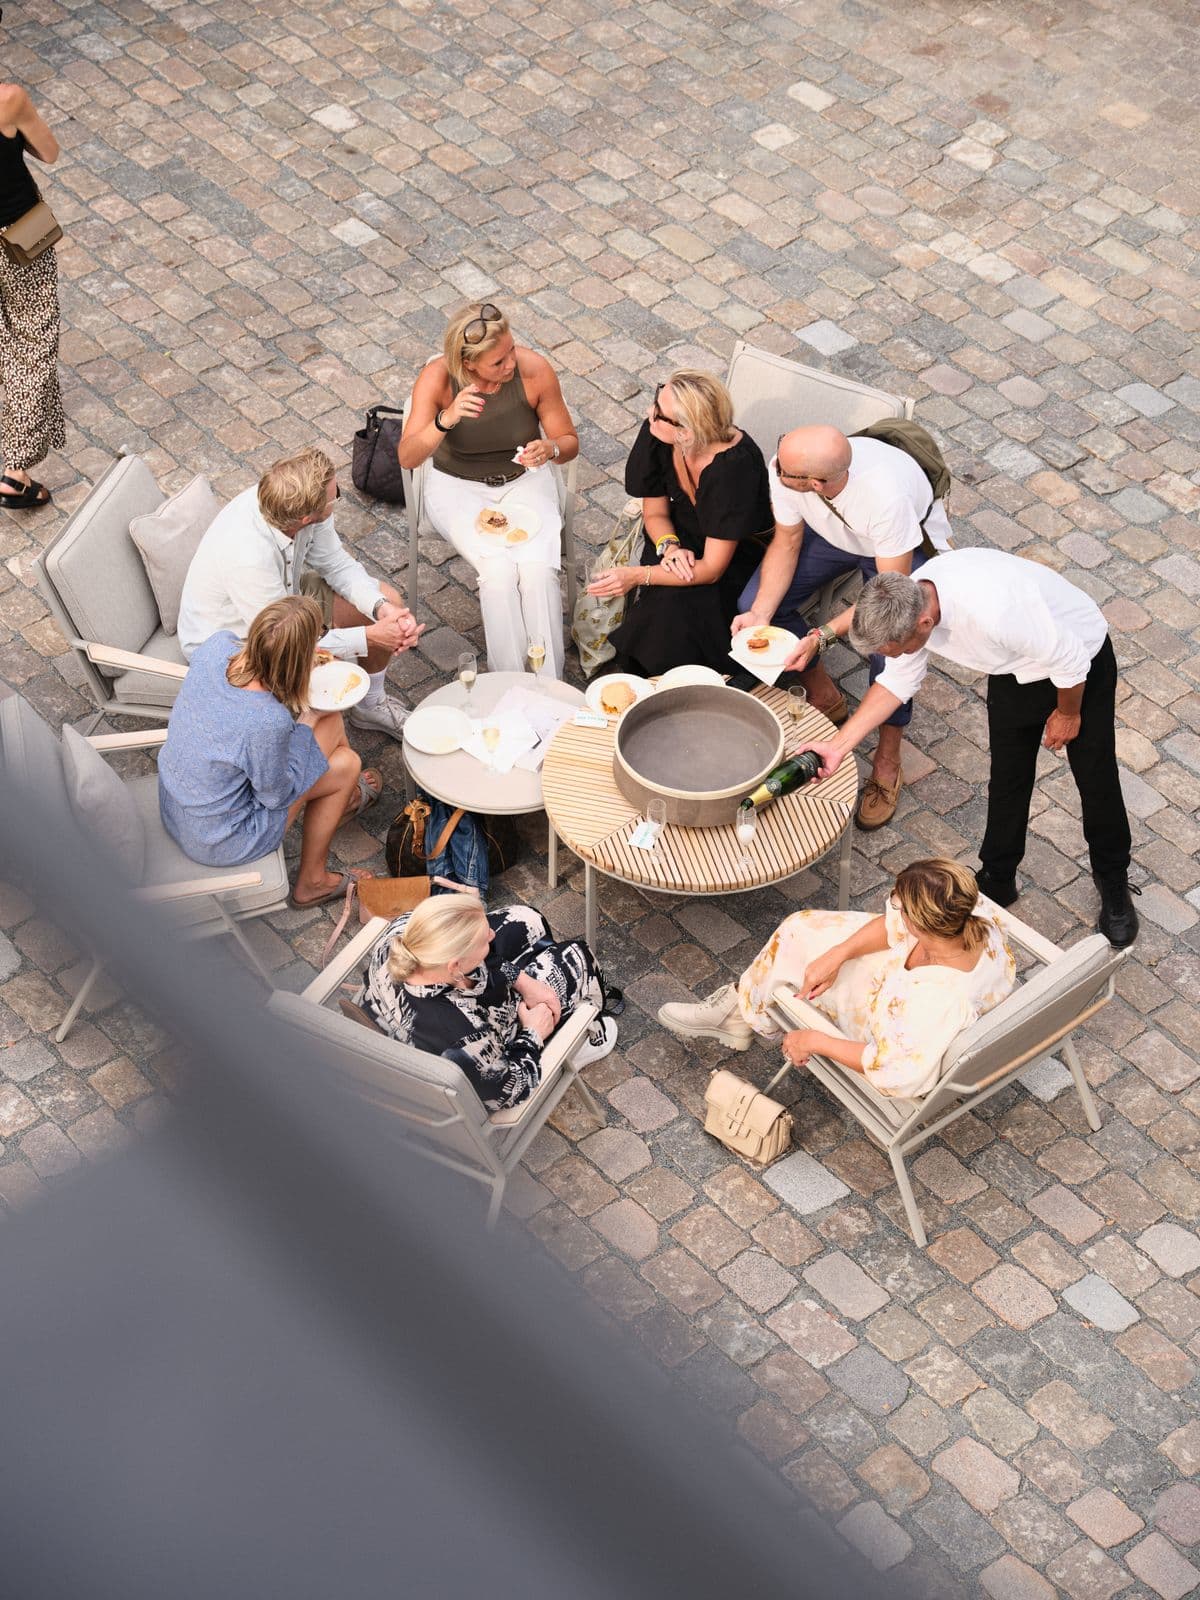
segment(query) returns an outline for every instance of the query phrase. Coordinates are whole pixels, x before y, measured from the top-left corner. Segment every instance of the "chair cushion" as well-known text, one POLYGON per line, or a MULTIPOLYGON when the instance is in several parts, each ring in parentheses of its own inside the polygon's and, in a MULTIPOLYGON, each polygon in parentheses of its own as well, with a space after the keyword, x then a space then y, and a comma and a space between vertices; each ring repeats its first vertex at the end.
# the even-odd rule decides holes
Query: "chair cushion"
MULTIPOLYGON (((125 786, 143 823, 146 841, 145 883, 158 886, 225 876, 236 872, 253 871, 262 875, 262 884, 223 895, 220 901, 231 917, 238 918, 263 914, 286 904, 289 890, 283 847, 241 868, 212 868, 191 861, 165 831, 159 811, 157 775, 146 775, 131 779, 125 786)), ((180 925, 193 929, 220 921, 211 901, 203 896, 169 905, 168 914, 180 925)))
POLYGON ((60 741, 31 705, 19 695, 13 694, 0 701, 0 749, 6 774, 27 792, 47 827, 60 827, 73 825, 73 813, 70 806, 60 741))
MULTIPOLYGON (((179 691, 181 680, 159 677, 149 672, 134 669, 122 671, 112 680, 113 699, 123 705, 142 705, 161 708, 166 711, 172 707, 179 691)), ((140 653, 154 658, 186 665, 176 634, 168 634, 159 627, 140 648, 140 653)))
MULTIPOLYGON (((115 647, 138 652, 159 626, 158 607, 144 567, 128 531, 131 519, 155 510, 164 497, 143 459, 130 455, 117 462, 105 475, 45 551, 41 565, 79 636, 115 647)), ((98 669, 109 677, 113 669, 98 669)))
POLYGON ((130 536, 139 552, 157 604, 163 632, 173 636, 177 629, 180 599, 189 566, 201 540, 220 508, 207 477, 199 475, 164 502, 152 513, 133 517, 129 526, 130 536))
POLYGON ((122 871, 135 882, 141 882, 146 860, 146 830, 126 786, 99 752, 70 726, 64 726, 62 738, 62 762, 72 805, 80 825, 112 855, 122 871))

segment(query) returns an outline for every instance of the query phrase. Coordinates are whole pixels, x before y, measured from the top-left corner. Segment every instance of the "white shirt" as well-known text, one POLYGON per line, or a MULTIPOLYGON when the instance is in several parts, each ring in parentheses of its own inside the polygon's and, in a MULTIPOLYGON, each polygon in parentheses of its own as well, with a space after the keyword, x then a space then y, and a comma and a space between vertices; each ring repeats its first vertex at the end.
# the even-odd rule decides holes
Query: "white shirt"
POLYGON ((1070 688, 1084 682, 1091 663, 1107 636, 1107 624, 1096 602, 1056 572, 1030 559, 991 549, 961 549, 937 556, 921 566, 915 580, 934 584, 941 615, 924 648, 889 660, 876 681, 902 702, 911 699, 925 676, 930 651, 975 672, 1013 675, 1021 684, 1049 679, 1057 688, 1070 688))
POLYGON ((850 438, 851 458, 847 486, 831 499, 840 517, 814 492, 797 492, 777 478, 777 455, 769 465, 770 492, 775 523, 792 528, 803 522, 833 546, 860 557, 897 557, 922 545, 921 519, 927 516, 926 531, 937 549, 948 548, 951 530, 942 501, 932 502, 931 484, 916 461, 903 450, 871 438, 850 438))
MULTIPOLYGON (((197 647, 219 630, 230 630, 243 640, 255 615, 268 603, 298 591, 305 565, 324 578, 332 589, 368 617, 383 596, 378 583, 346 552, 330 519, 301 528, 293 540, 269 525, 258 507, 257 487, 251 487, 230 501, 209 526, 190 564, 181 597, 178 625, 179 646, 188 660, 197 647)), ((332 630, 321 639, 321 646, 343 659, 361 658, 367 652, 365 626, 332 630)))

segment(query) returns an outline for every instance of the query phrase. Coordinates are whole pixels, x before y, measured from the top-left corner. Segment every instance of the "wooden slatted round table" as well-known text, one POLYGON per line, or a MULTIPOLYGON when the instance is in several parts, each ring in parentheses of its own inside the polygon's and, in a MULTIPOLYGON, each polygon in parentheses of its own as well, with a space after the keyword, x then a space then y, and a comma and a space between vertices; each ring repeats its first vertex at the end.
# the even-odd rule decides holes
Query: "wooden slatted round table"
MULTIPOLYGON (((747 873, 738 866, 744 854, 732 826, 700 829, 667 825, 652 850, 635 849, 628 840, 644 815, 619 792, 613 774, 615 719, 605 728, 586 728, 569 723, 560 728, 546 755, 542 776, 543 801, 552 830, 585 864, 586 939, 594 951, 598 938, 597 873, 649 890, 687 896, 737 893, 780 882, 812 865, 841 841, 838 908, 848 909, 851 832, 849 826, 857 798, 858 778, 854 760, 847 757, 833 776, 779 798, 760 813, 756 835, 747 852, 753 864, 747 873)), ((799 725, 790 722, 785 692, 761 686, 752 692, 780 717, 785 729, 785 756, 809 741, 830 739, 835 730, 827 718, 808 706, 799 725)))

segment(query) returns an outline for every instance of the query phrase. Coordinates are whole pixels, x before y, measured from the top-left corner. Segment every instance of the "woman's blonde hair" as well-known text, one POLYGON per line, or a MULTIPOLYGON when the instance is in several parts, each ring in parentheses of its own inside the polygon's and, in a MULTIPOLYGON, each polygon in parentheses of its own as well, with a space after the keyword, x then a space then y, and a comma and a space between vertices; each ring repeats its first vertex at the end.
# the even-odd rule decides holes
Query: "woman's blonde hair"
POLYGON ((232 686, 243 688, 256 679, 296 717, 305 708, 315 649, 324 627, 322 613, 317 601, 305 596, 289 596, 270 603, 257 614, 251 623, 246 641, 239 653, 232 658, 227 669, 227 679, 232 686))
POLYGON ((392 942, 388 960, 388 971, 393 982, 404 983, 418 970, 442 966, 463 958, 479 936, 481 921, 487 916, 479 900, 466 894, 440 894, 423 901, 409 916, 401 932, 392 942))
POLYGON ((325 508, 327 486, 335 471, 332 460, 317 447, 309 447, 295 456, 277 461, 260 478, 258 489, 258 506, 265 520, 273 527, 281 530, 295 526, 325 508))
POLYGON ((700 448, 718 442, 728 442, 734 435, 733 408, 731 396, 720 380, 704 371, 685 369, 674 373, 666 380, 672 390, 675 419, 684 425, 694 441, 693 448, 700 448))
POLYGON ((987 937, 987 924, 974 913, 979 893, 975 875, 968 867, 944 858, 932 858, 914 862, 897 875, 894 892, 900 910, 918 931, 942 938, 961 938, 967 951, 978 949, 987 937))
POLYGON ((504 314, 486 321, 484 337, 477 342, 467 343, 463 334, 471 322, 480 320, 482 306, 490 303, 486 301, 462 306, 452 316, 447 326, 444 339, 444 356, 450 376, 459 386, 466 386, 471 380, 468 367, 493 350, 510 330, 508 319, 504 314))

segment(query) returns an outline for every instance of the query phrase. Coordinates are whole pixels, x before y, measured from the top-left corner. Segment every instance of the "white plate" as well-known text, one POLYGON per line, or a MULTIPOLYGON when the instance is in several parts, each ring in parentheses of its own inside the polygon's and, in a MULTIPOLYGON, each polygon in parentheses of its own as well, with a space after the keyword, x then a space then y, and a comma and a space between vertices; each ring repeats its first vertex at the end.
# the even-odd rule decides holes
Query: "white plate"
POLYGON ((452 706, 431 705, 415 709, 406 720, 403 731, 404 742, 420 752, 432 755, 449 754, 461 748, 471 733, 471 721, 464 711, 452 706))
POLYGON ((596 679, 588 686, 585 696, 586 702, 591 710, 610 716, 620 714, 606 712, 600 701, 601 692, 607 686, 618 682, 628 684, 634 691, 638 702, 654 692, 654 686, 645 679, 632 674, 623 673, 607 674, 596 679))
POLYGON ((669 670, 659 677, 657 685, 658 690, 694 685, 721 684, 725 682, 724 677, 718 672, 702 665, 692 664, 678 666, 669 670))
POLYGON ((798 636, 786 629, 770 627, 770 643, 766 651, 753 651, 748 648, 747 640, 750 635, 760 630, 756 629, 743 630, 733 639, 730 654, 743 664, 751 667, 755 665, 773 669, 781 666, 801 642, 798 636))
MULTIPOLYGON (((516 501, 504 501, 482 508, 500 512, 508 520, 505 528, 495 531, 480 529, 476 522, 475 529, 479 536, 499 546, 509 546, 509 534, 515 529, 524 529, 532 540, 538 532, 541 524, 540 514, 533 508, 516 501)), ((523 544, 529 541, 519 541, 523 544)))
POLYGON ((369 677, 365 670, 354 663, 335 660, 322 664, 314 669, 310 677, 308 698, 311 709, 321 711, 345 711, 359 702, 365 695, 369 686, 369 677))

